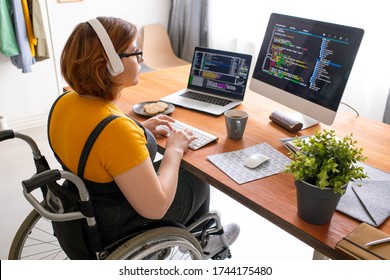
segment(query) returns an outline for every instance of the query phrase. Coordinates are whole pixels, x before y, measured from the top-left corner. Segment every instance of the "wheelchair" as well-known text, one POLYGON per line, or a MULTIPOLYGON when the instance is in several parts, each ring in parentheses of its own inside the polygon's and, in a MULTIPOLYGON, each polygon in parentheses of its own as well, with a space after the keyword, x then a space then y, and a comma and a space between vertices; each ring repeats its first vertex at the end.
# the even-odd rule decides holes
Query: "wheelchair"
POLYGON ((35 141, 27 135, 11 130, 2 130, 0 134, 0 141, 17 138, 22 140, 28 144, 32 150, 36 173, 22 182, 24 196, 33 207, 31 212, 25 219, 16 233, 11 245, 8 258, 13 259, 80 259, 71 247, 84 250, 83 259, 87 250, 87 259, 108 260, 120 260, 124 259, 145 260, 200 260, 209 258, 202 248, 206 245, 211 235, 218 235, 224 245, 221 251, 210 258, 219 260, 231 257, 229 246, 224 236, 220 216, 217 212, 210 212, 188 226, 168 221, 157 221, 142 226, 109 244, 103 247, 93 213, 93 206, 88 191, 80 177, 68 171, 55 169, 51 169, 47 161, 40 151, 35 141), (76 193, 66 187, 70 181, 77 189, 76 193))

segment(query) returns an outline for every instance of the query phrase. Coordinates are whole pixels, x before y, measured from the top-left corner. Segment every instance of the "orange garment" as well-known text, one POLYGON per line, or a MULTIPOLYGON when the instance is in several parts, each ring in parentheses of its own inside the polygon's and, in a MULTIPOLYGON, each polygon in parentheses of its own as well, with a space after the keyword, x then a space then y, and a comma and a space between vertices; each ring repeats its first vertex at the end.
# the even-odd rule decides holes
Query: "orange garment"
POLYGON ((30 48, 32 57, 35 57, 36 53, 35 52, 35 47, 37 44, 37 40, 34 35, 32 24, 32 22, 30 16, 27 0, 22 0, 21 2, 22 4, 23 12, 25 20, 26 27, 28 39, 30 44, 30 48))
POLYGON ((69 92, 62 96, 59 101, 55 104, 49 123, 49 137, 52 148, 65 165, 76 175, 81 152, 91 132, 101 120, 110 115, 119 115, 121 117, 114 120, 106 126, 94 144, 88 159, 85 171, 84 178, 94 182, 103 183, 112 182, 114 176, 118 175, 136 166, 144 161, 150 156, 146 146, 146 139, 143 129, 139 127, 136 123, 121 112, 113 103, 99 99, 93 99, 84 97, 79 95, 75 92, 69 92))

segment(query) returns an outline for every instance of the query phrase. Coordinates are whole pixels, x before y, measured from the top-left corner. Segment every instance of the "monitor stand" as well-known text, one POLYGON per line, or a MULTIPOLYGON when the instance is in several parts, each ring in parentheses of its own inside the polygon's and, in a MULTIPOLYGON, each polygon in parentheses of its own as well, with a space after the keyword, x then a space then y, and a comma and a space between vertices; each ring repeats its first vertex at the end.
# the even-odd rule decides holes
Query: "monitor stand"
POLYGON ((303 114, 296 112, 292 113, 290 113, 288 114, 290 118, 295 120, 303 124, 301 130, 303 130, 315 125, 319 124, 319 121, 316 120, 303 114))

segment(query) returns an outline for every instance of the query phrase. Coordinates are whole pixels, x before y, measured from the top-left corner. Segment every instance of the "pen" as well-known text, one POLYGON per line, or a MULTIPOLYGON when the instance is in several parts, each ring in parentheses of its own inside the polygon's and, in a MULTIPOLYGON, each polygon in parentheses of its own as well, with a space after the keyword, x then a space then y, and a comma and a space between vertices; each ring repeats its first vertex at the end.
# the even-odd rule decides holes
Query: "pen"
POLYGON ((390 242, 390 237, 386 237, 388 238, 385 238, 377 240, 372 241, 365 244, 365 246, 368 246, 380 244, 387 242, 390 242))

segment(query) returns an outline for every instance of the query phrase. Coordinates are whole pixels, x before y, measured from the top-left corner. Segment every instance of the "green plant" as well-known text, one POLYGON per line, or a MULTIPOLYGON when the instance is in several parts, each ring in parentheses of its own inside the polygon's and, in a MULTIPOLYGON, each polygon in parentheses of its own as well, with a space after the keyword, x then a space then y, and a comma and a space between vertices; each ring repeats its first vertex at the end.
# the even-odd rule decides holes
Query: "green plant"
POLYGON ((290 153, 292 161, 285 167, 285 172, 293 175, 295 180, 301 180, 317 186, 322 189, 329 188, 333 188, 335 193, 344 194, 345 190, 341 187, 353 179, 361 179, 369 177, 364 172, 362 167, 356 164, 358 161, 363 162, 367 159, 363 154, 363 149, 354 147, 357 142, 352 139, 353 135, 345 136, 342 140, 337 138, 333 130, 329 131, 325 130, 322 132, 316 131, 314 135, 308 138, 297 138, 292 141, 300 150, 296 153, 290 153))

